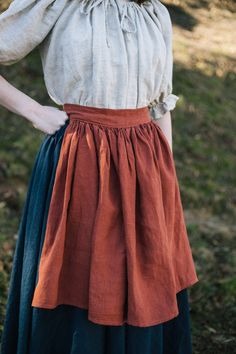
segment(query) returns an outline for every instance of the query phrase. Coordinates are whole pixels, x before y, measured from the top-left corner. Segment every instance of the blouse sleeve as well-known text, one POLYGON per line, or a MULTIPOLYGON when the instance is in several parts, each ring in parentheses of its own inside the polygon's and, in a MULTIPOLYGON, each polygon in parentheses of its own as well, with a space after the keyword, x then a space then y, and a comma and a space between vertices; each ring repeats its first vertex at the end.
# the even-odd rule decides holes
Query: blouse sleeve
POLYGON ((33 50, 36 46, 42 42, 52 28, 65 7, 67 0, 13 0, 7 10, 6 10, 0 14, 0 64, 9 65, 16 63, 33 50))
POLYGON ((166 112, 174 109, 177 101, 180 98, 172 93, 172 87, 173 65, 172 38, 172 25, 170 16, 168 11, 166 7, 157 0, 153 0, 154 7, 154 11, 160 23, 162 31, 163 37, 166 47, 165 65, 161 82, 160 91, 160 96, 155 99, 148 104, 150 111, 151 115, 153 119, 157 119, 161 118, 166 112))

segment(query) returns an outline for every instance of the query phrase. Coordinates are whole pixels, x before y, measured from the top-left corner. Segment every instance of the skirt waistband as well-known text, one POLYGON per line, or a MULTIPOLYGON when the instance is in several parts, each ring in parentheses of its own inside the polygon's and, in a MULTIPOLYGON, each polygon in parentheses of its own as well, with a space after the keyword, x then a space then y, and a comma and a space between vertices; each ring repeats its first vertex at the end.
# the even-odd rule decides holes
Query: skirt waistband
POLYGON ((151 117, 149 111, 148 106, 143 107, 139 108, 119 109, 105 108, 90 106, 86 106, 78 104, 65 103, 63 106, 63 110, 68 114, 70 122, 76 120, 109 126, 112 127, 129 127, 137 125, 151 122, 151 117))

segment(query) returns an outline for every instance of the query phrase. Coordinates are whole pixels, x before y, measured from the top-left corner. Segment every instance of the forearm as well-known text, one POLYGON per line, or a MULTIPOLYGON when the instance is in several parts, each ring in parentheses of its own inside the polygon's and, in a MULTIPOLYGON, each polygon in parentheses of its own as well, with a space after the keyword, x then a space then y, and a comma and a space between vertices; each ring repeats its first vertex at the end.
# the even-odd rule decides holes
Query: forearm
POLYGON ((4 78, 0 75, 0 105, 4 107, 10 111, 20 115, 24 117, 29 120, 31 120, 30 118, 34 116, 40 109, 41 105, 37 102, 16 88, 12 85, 4 78))
POLYGON ((24 117, 30 121, 33 125, 36 128, 47 134, 54 134, 60 127, 64 125, 68 117, 67 113, 55 107, 42 105, 25 94, 16 88, 8 82, 0 74, 0 105, 1 105, 11 111, 24 117))
POLYGON ((168 111, 162 118, 155 120, 155 122, 162 130, 168 142, 171 149, 172 151, 172 128, 171 113, 168 111))

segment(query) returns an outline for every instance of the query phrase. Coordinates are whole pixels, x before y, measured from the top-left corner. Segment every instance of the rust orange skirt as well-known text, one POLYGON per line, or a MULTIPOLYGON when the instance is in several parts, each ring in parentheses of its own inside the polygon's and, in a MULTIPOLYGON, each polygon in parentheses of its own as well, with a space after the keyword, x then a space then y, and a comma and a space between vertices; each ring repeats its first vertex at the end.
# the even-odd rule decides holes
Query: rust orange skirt
POLYGON ((67 304, 88 310, 88 319, 95 323, 107 325, 122 325, 126 323, 136 326, 144 327, 158 324, 170 320, 178 315, 178 309, 176 295, 179 291, 197 282, 198 280, 186 229, 173 156, 167 140, 161 129, 151 118, 148 107, 132 109, 116 109, 91 107, 67 103, 63 106, 69 117, 69 122, 64 135, 54 182, 40 262, 37 282, 31 306, 50 309, 62 304, 67 304))

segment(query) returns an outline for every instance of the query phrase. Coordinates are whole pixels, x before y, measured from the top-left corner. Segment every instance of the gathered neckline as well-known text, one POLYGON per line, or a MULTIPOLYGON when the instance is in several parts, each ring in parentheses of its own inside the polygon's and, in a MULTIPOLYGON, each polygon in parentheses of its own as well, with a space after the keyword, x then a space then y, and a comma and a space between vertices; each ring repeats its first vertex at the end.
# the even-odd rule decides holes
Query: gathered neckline
POLYGON ((112 1, 114 1, 122 5, 125 5, 130 6, 128 5, 140 7, 151 5, 152 5, 152 0, 145 0, 143 3, 139 4, 135 1, 131 0, 89 0, 91 1, 85 0, 80 0, 80 2, 79 3, 83 5, 83 7, 93 8, 94 7, 98 5, 102 2, 104 2, 107 4, 111 2, 112 1))
MULTIPOLYGON (((106 14, 108 5, 116 3, 119 8, 120 8, 121 12, 121 17, 120 24, 123 31, 129 34, 137 32, 136 20, 136 16, 135 11, 130 11, 130 9, 141 11, 147 7, 153 7, 153 0, 147 0, 140 4, 134 1, 124 0, 81 0, 80 3, 80 12, 87 15, 91 12, 92 9, 99 5, 103 4, 106 14)), ((110 46, 107 34, 107 17, 105 14, 106 34, 106 38, 107 46, 110 47, 110 46)))

